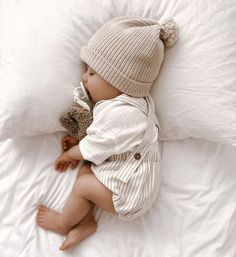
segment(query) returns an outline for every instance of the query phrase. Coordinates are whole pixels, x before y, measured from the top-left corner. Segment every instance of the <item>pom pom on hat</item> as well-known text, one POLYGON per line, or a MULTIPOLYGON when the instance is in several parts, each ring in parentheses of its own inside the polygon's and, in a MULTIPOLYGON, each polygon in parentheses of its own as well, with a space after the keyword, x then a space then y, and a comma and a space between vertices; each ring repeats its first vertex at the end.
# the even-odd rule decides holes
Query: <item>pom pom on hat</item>
POLYGON ((176 41, 178 37, 178 28, 173 18, 168 18, 161 24, 160 37, 160 38, 163 42, 166 48, 167 47, 171 47, 176 41))

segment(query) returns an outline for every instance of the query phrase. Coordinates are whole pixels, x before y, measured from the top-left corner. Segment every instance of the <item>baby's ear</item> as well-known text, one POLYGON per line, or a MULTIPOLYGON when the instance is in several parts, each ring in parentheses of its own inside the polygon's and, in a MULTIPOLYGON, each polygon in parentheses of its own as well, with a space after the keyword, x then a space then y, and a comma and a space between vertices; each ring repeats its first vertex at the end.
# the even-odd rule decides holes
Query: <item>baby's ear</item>
POLYGON ((91 124, 93 120, 93 117, 92 112, 87 111, 87 110, 80 106, 74 106, 74 105, 70 107, 69 106, 68 110, 60 115, 59 120, 62 126, 73 136, 79 140, 83 139, 87 134, 87 129, 91 124))

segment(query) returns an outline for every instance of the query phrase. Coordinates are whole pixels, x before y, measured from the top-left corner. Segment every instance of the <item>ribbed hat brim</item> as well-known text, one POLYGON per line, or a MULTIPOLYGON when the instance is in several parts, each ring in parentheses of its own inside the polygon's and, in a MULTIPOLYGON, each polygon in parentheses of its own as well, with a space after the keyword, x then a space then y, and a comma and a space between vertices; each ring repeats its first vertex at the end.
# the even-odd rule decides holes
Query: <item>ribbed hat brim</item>
POLYGON ((150 89, 152 85, 152 83, 146 83, 134 81, 123 74, 114 66, 103 57, 91 49, 90 50, 89 46, 84 46, 81 50, 80 54, 80 58, 89 66, 96 71, 96 73, 113 86, 120 90, 121 91, 129 95, 131 95, 135 97, 143 97, 147 96, 150 89))

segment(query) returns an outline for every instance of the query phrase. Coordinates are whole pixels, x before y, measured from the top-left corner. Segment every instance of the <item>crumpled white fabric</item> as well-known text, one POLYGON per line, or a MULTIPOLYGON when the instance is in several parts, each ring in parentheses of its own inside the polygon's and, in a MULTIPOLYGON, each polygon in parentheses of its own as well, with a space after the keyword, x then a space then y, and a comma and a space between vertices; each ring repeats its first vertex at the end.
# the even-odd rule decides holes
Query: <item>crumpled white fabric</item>
POLYGON ((235 171, 236 161, 236 149, 231 146, 219 145, 208 141, 191 139, 162 143, 161 175, 162 179, 158 198, 151 210, 138 219, 128 222, 123 222, 109 214, 96 209, 95 217, 98 222, 98 227, 96 233, 82 242, 72 250, 63 253, 58 249, 64 237, 37 227, 35 220, 36 216, 36 209, 39 204, 44 204, 57 211, 61 211, 73 185, 77 170, 58 173, 54 170, 54 162, 61 152, 60 145, 61 133, 34 137, 13 139, 0 143, 0 227, 1 231, 0 244, 1 257, 27 257, 31 256, 42 257, 60 257, 64 256, 73 257, 105 257, 109 256, 152 257, 160 256, 171 257, 220 257, 224 256, 235 257, 236 251, 235 241, 236 235, 236 193, 235 189, 236 181, 235 171))

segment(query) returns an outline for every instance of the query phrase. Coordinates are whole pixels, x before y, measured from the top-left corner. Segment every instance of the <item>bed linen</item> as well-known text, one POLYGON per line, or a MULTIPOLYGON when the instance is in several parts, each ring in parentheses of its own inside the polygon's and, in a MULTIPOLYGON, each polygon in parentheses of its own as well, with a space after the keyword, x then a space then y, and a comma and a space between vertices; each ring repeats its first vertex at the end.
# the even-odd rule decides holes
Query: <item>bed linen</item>
POLYGON ((236 149, 232 146, 218 144, 204 140, 189 139, 162 143, 162 160, 161 171, 162 181, 159 196, 151 210, 143 216, 131 222, 126 222, 118 220, 113 216, 98 209, 95 210, 95 217, 98 222, 98 228, 96 233, 83 241, 73 249, 62 253, 58 248, 64 237, 37 227, 35 220, 36 209, 39 204, 44 204, 56 210, 60 211, 71 189, 77 171, 71 171, 61 174, 54 171, 53 165, 55 158, 60 154, 60 139, 64 133, 57 133, 33 137, 9 139, 0 143, 0 251, 2 257, 59 257, 63 256, 72 257, 116 257, 120 256, 135 257, 236 257, 236 246, 235 242, 236 234, 236 175, 235 171, 236 163, 236 149))

